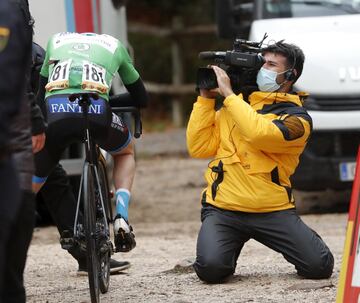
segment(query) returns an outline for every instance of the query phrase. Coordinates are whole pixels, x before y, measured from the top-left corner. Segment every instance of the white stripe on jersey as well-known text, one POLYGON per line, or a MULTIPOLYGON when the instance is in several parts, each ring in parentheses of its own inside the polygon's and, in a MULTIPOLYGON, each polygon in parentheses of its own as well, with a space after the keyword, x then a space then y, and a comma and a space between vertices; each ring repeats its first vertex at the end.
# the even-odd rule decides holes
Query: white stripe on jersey
POLYGON ((53 36, 53 47, 54 49, 58 48, 67 44, 80 44, 84 43, 91 44, 96 44, 108 50, 109 52, 114 53, 118 46, 118 41, 111 36, 103 34, 101 35, 89 33, 80 34, 78 33, 61 33, 53 36))

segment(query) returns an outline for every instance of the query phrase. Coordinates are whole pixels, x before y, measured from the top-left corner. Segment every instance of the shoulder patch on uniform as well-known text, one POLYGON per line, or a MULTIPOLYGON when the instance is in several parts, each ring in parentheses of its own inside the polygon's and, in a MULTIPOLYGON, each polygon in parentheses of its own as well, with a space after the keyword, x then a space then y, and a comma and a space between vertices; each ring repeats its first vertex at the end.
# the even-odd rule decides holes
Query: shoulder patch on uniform
POLYGON ((305 129, 301 121, 298 117, 292 115, 288 115, 284 120, 276 120, 278 119, 273 120, 273 123, 279 128, 283 135, 285 139, 289 141, 297 139, 303 136, 305 132, 305 129))
POLYGON ((284 125, 286 126, 289 131, 289 136, 290 140, 293 140, 301 137, 304 135, 305 131, 304 127, 301 121, 298 117, 290 115, 291 116, 287 116, 283 121, 284 125))
POLYGON ((5 27, 0 27, 0 52, 4 50, 7 45, 10 33, 10 29, 5 27))

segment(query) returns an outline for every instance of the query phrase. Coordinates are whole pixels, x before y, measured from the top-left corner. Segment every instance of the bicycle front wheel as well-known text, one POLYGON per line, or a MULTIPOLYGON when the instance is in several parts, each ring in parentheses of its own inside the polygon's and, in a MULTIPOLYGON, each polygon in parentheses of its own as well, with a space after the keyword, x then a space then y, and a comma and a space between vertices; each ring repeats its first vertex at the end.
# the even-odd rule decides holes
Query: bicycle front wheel
POLYGON ((86 243, 87 268, 88 272, 89 286, 91 298, 91 302, 95 303, 99 302, 100 298, 99 281, 99 262, 96 247, 96 211, 95 188, 95 182, 94 169, 89 163, 85 163, 84 170, 83 190, 84 196, 84 222, 86 243))

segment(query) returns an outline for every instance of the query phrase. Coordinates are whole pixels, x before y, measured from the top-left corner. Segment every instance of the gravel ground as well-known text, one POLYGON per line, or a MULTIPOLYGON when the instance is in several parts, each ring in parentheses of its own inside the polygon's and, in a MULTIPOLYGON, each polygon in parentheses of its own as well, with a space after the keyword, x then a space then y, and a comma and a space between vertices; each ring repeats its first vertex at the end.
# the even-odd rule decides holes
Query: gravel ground
MULTIPOLYGON (((183 131, 171 131, 167 135, 149 136, 145 134, 137 146, 138 153, 137 169, 130 212, 130 218, 136 234, 137 246, 134 250, 126 254, 114 254, 114 259, 131 261, 131 268, 118 275, 111 276, 109 292, 100 296, 102 302, 172 302, 176 303, 205 302, 327 302, 334 302, 341 263, 347 219, 347 213, 303 215, 302 219, 321 235, 335 255, 335 268, 333 276, 327 280, 304 280, 297 276, 293 266, 285 261, 281 255, 251 240, 245 246, 240 256, 235 275, 228 283, 219 285, 210 285, 200 282, 190 265, 194 258, 197 233, 199 229, 200 192, 204 184, 202 175, 207 164, 206 160, 187 159, 183 131)), ((29 252, 25 276, 28 302, 90 302, 87 277, 76 277, 77 264, 68 253, 60 248, 56 227, 36 228, 29 252)), ((296 193, 296 197, 302 194, 296 193)))

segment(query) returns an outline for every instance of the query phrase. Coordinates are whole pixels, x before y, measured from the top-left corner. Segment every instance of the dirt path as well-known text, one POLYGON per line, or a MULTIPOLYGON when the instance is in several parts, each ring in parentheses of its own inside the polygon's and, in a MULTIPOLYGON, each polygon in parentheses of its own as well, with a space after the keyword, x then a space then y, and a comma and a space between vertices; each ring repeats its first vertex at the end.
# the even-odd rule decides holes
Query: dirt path
MULTIPOLYGON (((151 157, 147 159, 139 159, 130 214, 135 229, 138 246, 128 254, 116 254, 113 258, 129 260, 133 266, 121 275, 111 276, 111 285, 108 293, 101 296, 102 302, 130 302, 134 303, 169 302, 179 303, 202 302, 312 302, 334 302, 342 255, 347 218, 347 214, 309 215, 302 218, 325 239, 335 256, 336 261, 334 275, 330 280, 303 280, 296 275, 293 266, 287 263, 282 256, 253 241, 249 242, 242 251, 234 278, 229 283, 221 285, 208 285, 200 282, 191 268, 175 267, 180 261, 187 265, 194 259, 197 232, 199 228, 199 196, 203 183, 202 174, 207 162, 203 160, 195 160, 178 157, 174 158, 151 157)), ((28 298, 28 302, 89 302, 89 298, 87 277, 76 277, 76 262, 58 245, 58 236, 54 227, 36 229, 29 254, 25 278, 28 298)))
MULTIPOLYGON (((137 145, 137 170, 130 213, 131 222, 135 228, 137 243, 136 249, 128 254, 117 254, 113 257, 118 260, 125 259, 131 261, 132 267, 120 275, 112 276, 109 292, 101 296, 103 302, 170 302, 179 303, 202 302, 325 302, 334 302, 342 255, 347 218, 347 214, 310 215, 302 218, 323 237, 333 252, 336 260, 334 274, 330 280, 309 281, 299 278, 295 273, 293 266, 287 263, 282 256, 253 241, 249 242, 242 251, 234 277, 229 283, 221 285, 209 285, 202 283, 188 265, 192 263, 195 253, 196 238, 199 227, 200 193, 204 185, 203 172, 207 164, 206 160, 187 159, 184 129, 158 134, 144 135, 137 145)), ((28 298, 28 302, 89 302, 87 277, 76 277, 77 264, 66 251, 59 247, 57 230, 53 227, 36 229, 29 254, 25 278, 28 298)), ((331 193, 307 193, 295 192, 295 197, 309 210, 313 200, 319 208, 321 200, 328 207, 330 198, 339 197, 331 193)))

